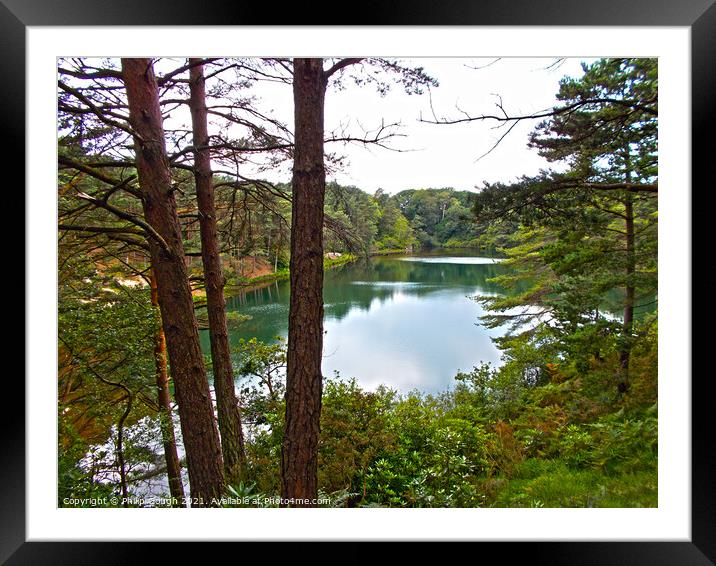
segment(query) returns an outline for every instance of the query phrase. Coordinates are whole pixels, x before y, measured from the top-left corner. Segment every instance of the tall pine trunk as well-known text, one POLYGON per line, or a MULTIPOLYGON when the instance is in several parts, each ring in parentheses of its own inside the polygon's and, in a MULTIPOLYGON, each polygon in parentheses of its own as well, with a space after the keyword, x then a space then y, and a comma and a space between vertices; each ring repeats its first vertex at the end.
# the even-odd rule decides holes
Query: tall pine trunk
POLYGON ((627 193, 625 201, 625 233, 626 255, 626 269, 625 298, 623 314, 623 342, 620 354, 620 361, 621 379, 618 392, 623 393, 629 389, 629 368, 632 338, 635 298, 635 284, 634 279, 636 271, 635 250, 635 237, 633 199, 632 193, 627 193))
MULTIPOLYGON (((169 376, 167 366, 166 342, 163 329, 160 325, 154 336, 154 353, 156 373, 156 380, 161 432, 169 485, 170 495, 175 502, 171 506, 184 507, 184 491, 181 476, 181 468, 176 443, 172 413, 169 386, 169 376)), ((151 294, 151 303, 154 308, 159 309, 158 293, 156 283, 156 279, 151 269, 149 275, 151 294)))
POLYGON ((128 100, 130 121, 133 128, 137 169, 143 196, 142 200, 145 219, 156 234, 148 238, 152 265, 156 276, 158 297, 176 395, 187 462, 192 502, 194 506, 211 506, 213 497, 220 497, 223 491, 223 467, 221 450, 198 332, 173 189, 165 145, 162 118, 158 96, 158 89, 151 60, 144 58, 123 58, 122 71, 128 100))
POLYGON ((295 142, 292 187, 292 203, 290 275, 290 299, 287 366, 285 429, 282 451, 282 496, 290 506, 315 506, 314 500, 317 496, 317 461, 322 389, 321 367, 323 339, 323 212, 325 189, 325 173, 323 156, 324 124, 323 116, 326 82, 321 59, 294 59, 293 86, 295 112, 295 142))
MULTIPOLYGON (((618 392, 625 393, 629 388, 629 369, 632 338, 635 298, 635 276, 636 270, 634 217, 633 194, 626 191, 624 203, 625 237, 626 264, 625 275, 625 295, 623 315, 622 342, 620 354, 620 382, 618 386, 618 392)), ((625 175, 625 180, 628 184, 631 179, 631 166, 630 151, 627 144, 624 153, 626 170, 625 175)))
POLYGON ((226 307, 224 295, 224 279, 219 247, 210 156, 205 87, 203 68, 198 59, 189 59, 195 65, 190 68, 190 106, 192 121, 194 152, 194 173, 198 204, 203 268, 206 293, 213 374, 224 466, 227 480, 239 482, 245 459, 240 411, 235 391, 226 317, 226 307))

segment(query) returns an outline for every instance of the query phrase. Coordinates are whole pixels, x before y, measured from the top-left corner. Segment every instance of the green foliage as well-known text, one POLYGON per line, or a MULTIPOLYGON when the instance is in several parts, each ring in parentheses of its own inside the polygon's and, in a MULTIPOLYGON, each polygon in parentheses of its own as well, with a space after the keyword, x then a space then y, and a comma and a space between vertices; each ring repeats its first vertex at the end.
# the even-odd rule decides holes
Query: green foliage
POLYGON ((494 490, 497 483, 497 490, 493 492, 489 506, 496 507, 656 507, 658 503, 656 475, 653 471, 609 477, 593 470, 585 469, 574 469, 559 461, 549 460, 529 460, 524 462, 520 470, 520 477, 507 482, 493 482, 486 487, 494 490))
POLYGON ((359 489, 361 481, 370 465, 378 456, 391 450, 395 443, 395 437, 388 427, 388 412, 394 401, 395 393, 385 389, 374 392, 363 392, 354 380, 343 380, 337 377, 325 381, 321 420, 322 434, 319 446, 319 482, 324 490, 331 492, 343 489, 359 489))
POLYGON ((588 430, 584 430, 584 428, 574 424, 569 424, 563 432, 559 444, 559 451, 563 460, 569 465, 573 467, 585 467, 590 461, 590 453, 594 446, 594 439, 588 430))
POLYGON ((625 418, 619 413, 606 417, 591 425, 595 446, 591 453, 591 462, 593 466, 610 475, 655 469, 657 462, 657 434, 658 426, 655 414, 656 406, 638 418, 625 418))
POLYGON ((459 248, 480 246, 487 243, 480 240, 471 215, 472 192, 449 189, 414 189, 403 191, 391 196, 379 189, 372 197, 358 188, 341 186, 334 182, 327 185, 325 212, 329 219, 325 233, 327 250, 338 251, 359 251, 366 253, 393 251, 402 251, 420 248, 447 247, 459 248))
POLYGON ((226 313, 226 319, 228 328, 234 328, 251 319, 252 317, 248 315, 243 314, 237 311, 228 310, 226 313))
POLYGON ((114 494, 114 485, 98 481, 93 470, 82 466, 81 461, 86 455, 90 448, 87 442, 82 439, 66 420, 61 418, 61 410, 58 422, 60 428, 58 437, 65 440, 58 443, 58 507, 64 507, 68 499, 85 500, 94 498, 99 501, 109 497, 114 494))
MULTIPOLYGON (((487 185, 473 201, 473 211, 478 219, 512 223, 513 231, 502 236, 504 265, 512 271, 492 281, 510 290, 507 296, 477 297, 489 312, 483 319, 488 326, 506 328, 509 334, 498 341, 505 354, 506 370, 537 381, 547 379, 545 363, 559 366, 560 379, 580 378, 586 394, 581 398, 596 412, 610 401, 610 395, 620 394, 636 383, 631 374, 632 352, 641 347, 657 289, 657 204, 654 191, 657 181, 657 72, 655 59, 603 59, 584 67, 584 75, 578 79, 566 78, 560 83, 557 106, 551 116, 537 127, 529 143, 551 161, 561 161, 568 169, 564 172, 544 172, 509 185, 487 185)), ((655 373, 639 372, 640 380, 655 373)), ((649 386, 646 379, 638 387, 649 386)))
POLYGON ((402 191, 391 197, 393 201, 410 224, 421 247, 428 248, 443 246, 450 242, 450 247, 469 247, 470 244, 474 244, 478 234, 470 213, 471 201, 473 194, 467 191, 456 191, 450 188, 442 189, 413 189, 402 191))
POLYGON ((85 256, 68 255, 62 263, 60 270, 58 321, 59 331, 58 406, 59 497, 98 496, 118 490, 117 426, 121 424, 125 432, 123 451, 126 462, 140 462, 146 456, 126 434, 127 429, 145 417, 156 415, 154 336, 158 328, 157 314, 151 304, 148 288, 129 285, 121 280, 121 275, 108 268, 100 271, 85 256), (84 461, 89 456, 92 461, 102 462, 96 466, 84 461))
MULTIPOLYGON (((399 507, 552 506, 654 506, 656 502, 656 417, 653 396, 646 405, 629 394, 618 402, 612 397, 601 404, 580 386, 590 381, 590 373, 576 378, 563 375, 561 367, 543 362, 545 379, 530 381, 508 364, 496 369, 486 364, 456 376, 456 387, 437 396, 414 393, 403 395, 384 387, 367 392, 353 379, 346 380, 337 375, 325 380, 319 450, 319 486, 322 494, 330 496, 333 506, 399 507), (632 402, 630 411, 623 407, 632 402)), ((271 400, 264 377, 257 390, 243 389, 242 406, 249 422, 261 422, 261 426, 252 428, 248 447, 250 479, 261 493, 279 493, 278 475, 284 405, 280 399, 271 400)), ((244 375, 263 376, 285 364, 285 344, 268 345, 252 340, 241 345, 241 370, 244 375)), ((271 387, 283 391, 283 373, 275 370, 271 387)), ((532 363, 539 363, 533 351, 532 363)))

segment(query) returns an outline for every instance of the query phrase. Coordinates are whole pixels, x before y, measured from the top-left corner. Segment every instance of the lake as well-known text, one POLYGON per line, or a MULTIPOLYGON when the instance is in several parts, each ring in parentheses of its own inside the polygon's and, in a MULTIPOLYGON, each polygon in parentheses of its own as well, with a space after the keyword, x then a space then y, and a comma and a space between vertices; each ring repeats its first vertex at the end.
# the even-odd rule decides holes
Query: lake
MULTIPOLYGON (((490 338, 501 334, 499 329, 487 329, 480 325, 481 306, 469 297, 479 294, 498 294, 502 290, 487 280, 503 272, 498 260, 455 252, 448 255, 442 253, 376 256, 326 271, 324 283, 324 345, 323 374, 328 377, 337 372, 344 378, 354 377, 365 389, 374 389, 381 383, 405 393, 414 389, 435 394, 452 386, 457 372, 470 370, 481 362, 499 363, 500 354, 490 338)), ((227 308, 253 317, 230 331, 230 343, 237 346, 240 339, 256 338, 271 342, 278 336, 286 338, 288 333, 289 283, 283 280, 262 288, 227 298, 227 308)), ((202 331, 202 346, 209 352, 208 332, 202 331)))

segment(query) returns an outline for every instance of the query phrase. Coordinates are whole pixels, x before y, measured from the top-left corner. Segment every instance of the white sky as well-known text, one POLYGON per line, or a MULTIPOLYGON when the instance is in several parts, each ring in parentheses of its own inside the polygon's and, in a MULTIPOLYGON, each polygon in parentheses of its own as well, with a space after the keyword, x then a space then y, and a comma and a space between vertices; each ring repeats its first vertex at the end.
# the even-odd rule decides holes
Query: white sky
MULTIPOLYGON (((564 75, 581 76, 581 59, 565 59, 561 65, 547 69, 556 59, 534 58, 473 59, 461 58, 424 58, 400 61, 407 66, 423 66, 428 74, 440 81, 440 86, 422 95, 409 95, 396 83, 384 98, 378 94, 374 85, 357 86, 346 80, 344 90, 331 90, 326 94, 325 125, 327 134, 344 124, 349 124, 348 134, 361 138, 363 129, 372 130, 384 123, 400 122, 402 137, 389 140, 390 147, 411 151, 397 152, 373 146, 327 144, 326 151, 347 155, 346 165, 340 173, 329 175, 329 179, 345 185, 355 185, 371 193, 380 187, 392 194, 404 189, 452 187, 461 190, 471 190, 484 182, 510 181, 524 174, 533 174, 550 165, 527 146, 527 137, 537 124, 536 120, 525 121, 516 126, 494 151, 478 160, 480 156, 489 150, 505 130, 494 128, 498 122, 489 121, 452 125, 433 125, 419 122, 419 118, 431 119, 430 97, 436 116, 450 118, 459 117, 461 109, 472 115, 499 113, 495 103, 500 95, 505 110, 512 114, 533 112, 554 106, 559 81, 564 75)), ((261 98, 259 108, 274 109, 274 116, 292 127, 293 107, 291 86, 264 82, 252 90, 261 98)), ((263 175, 270 181, 290 181, 290 163, 283 168, 263 175)))

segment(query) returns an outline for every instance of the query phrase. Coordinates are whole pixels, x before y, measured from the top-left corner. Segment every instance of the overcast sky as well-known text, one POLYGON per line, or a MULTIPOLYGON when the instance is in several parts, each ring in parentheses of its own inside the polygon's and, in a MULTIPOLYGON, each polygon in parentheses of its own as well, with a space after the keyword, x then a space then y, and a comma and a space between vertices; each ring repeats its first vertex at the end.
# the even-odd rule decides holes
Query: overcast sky
MULTIPOLYGON (((427 73, 439 81, 440 86, 422 95, 407 95, 398 84, 383 98, 372 85, 356 86, 347 82, 344 90, 327 92, 325 109, 327 133, 347 123, 350 135, 362 136, 362 128, 372 130, 384 123, 400 122, 403 137, 392 139, 389 145, 405 151, 397 152, 375 147, 367 148, 355 145, 328 144, 325 151, 346 154, 347 160, 342 172, 329 175, 329 179, 347 185, 355 185, 371 193, 380 187, 391 194, 408 188, 451 187, 462 190, 472 190, 483 182, 510 181, 523 174, 534 174, 549 164, 526 146, 528 133, 536 126, 536 121, 526 121, 516 126, 494 151, 480 159, 503 133, 505 129, 493 129, 497 122, 475 122, 457 125, 436 125, 419 122, 420 116, 427 120, 432 117, 431 105, 438 117, 457 118, 462 110, 472 115, 496 113, 497 94, 501 97, 504 108, 510 113, 528 113, 554 106, 559 81, 564 75, 581 76, 581 59, 567 59, 557 66, 554 59, 528 58, 482 59, 428 58, 400 61, 407 65, 423 66, 427 73)), ((261 108, 274 108, 276 117, 291 125, 294 120, 291 86, 268 83, 258 87, 255 92, 261 97, 261 108)), ((288 166, 282 170, 264 174, 270 181, 289 181, 290 173, 288 166)))

